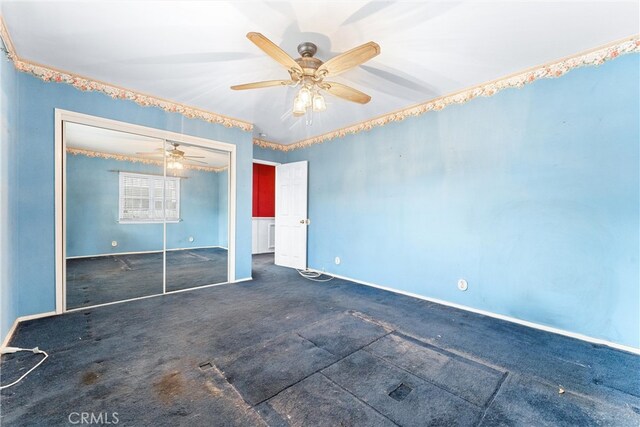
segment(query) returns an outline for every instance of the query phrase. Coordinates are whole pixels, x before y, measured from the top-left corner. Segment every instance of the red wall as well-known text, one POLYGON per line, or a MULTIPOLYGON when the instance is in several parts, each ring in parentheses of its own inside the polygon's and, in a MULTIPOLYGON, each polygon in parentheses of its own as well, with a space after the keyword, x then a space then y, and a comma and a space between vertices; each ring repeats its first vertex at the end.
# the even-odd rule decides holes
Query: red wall
POLYGON ((275 217, 275 166, 253 163, 253 217, 275 217))

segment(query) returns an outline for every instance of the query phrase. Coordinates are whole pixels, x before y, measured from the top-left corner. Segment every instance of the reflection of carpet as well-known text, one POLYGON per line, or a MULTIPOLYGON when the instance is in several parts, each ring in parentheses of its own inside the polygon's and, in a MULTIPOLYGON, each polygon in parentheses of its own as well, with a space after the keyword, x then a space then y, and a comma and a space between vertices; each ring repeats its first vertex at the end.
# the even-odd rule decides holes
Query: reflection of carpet
MULTIPOLYGON (((67 260, 67 309, 83 307, 162 293, 163 269, 163 253, 120 255, 73 259, 67 260)), ((219 248, 205 248, 168 251, 166 259, 167 271, 167 292, 218 283, 227 282, 227 250, 219 248)))

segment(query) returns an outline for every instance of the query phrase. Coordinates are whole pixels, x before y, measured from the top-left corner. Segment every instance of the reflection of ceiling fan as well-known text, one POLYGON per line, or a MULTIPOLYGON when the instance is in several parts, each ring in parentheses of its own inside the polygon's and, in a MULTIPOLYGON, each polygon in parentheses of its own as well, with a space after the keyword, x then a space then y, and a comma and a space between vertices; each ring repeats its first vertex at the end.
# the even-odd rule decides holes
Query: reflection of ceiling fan
POLYGON ((172 149, 157 148, 154 152, 137 152, 136 154, 151 158, 155 157, 159 159, 163 159, 163 151, 165 156, 167 159, 167 168, 172 169, 182 169, 184 161, 204 164, 208 163, 194 159, 204 158, 204 156, 197 156, 185 155, 186 153, 178 148, 180 144, 175 142, 170 142, 172 149))
POLYGON ((261 34, 250 32, 246 37, 267 54, 286 68, 290 75, 290 80, 275 80, 258 82, 232 86, 231 89, 238 90, 252 89, 276 86, 302 86, 294 101, 293 115, 300 116, 306 113, 308 109, 315 111, 323 111, 327 108, 324 99, 320 93, 321 89, 333 95, 354 102, 364 104, 368 103, 371 97, 353 88, 339 83, 324 81, 327 76, 335 76, 359 65, 371 59, 380 53, 380 46, 373 42, 369 42, 348 51, 324 62, 317 58, 313 57, 317 50, 316 44, 308 42, 301 43, 297 49, 301 57, 294 60, 278 46, 261 34))

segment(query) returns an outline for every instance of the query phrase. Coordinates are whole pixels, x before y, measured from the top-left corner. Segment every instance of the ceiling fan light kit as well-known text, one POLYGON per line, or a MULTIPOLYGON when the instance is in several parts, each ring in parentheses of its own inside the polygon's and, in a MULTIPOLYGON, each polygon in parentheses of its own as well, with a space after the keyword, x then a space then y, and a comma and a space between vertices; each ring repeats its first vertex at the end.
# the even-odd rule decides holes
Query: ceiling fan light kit
POLYGON ((207 164, 206 162, 194 159, 202 159, 205 157, 203 156, 186 155, 184 151, 178 149, 180 143, 167 141, 172 147, 171 149, 165 148, 159 148, 154 152, 137 152, 136 154, 144 157, 161 158, 166 157, 166 161, 167 169, 176 170, 180 170, 184 169, 184 163, 194 163, 207 164))
POLYGON ((326 103, 323 96, 322 96, 317 88, 312 87, 303 86, 294 99, 292 112, 294 116, 302 116, 308 111, 321 112, 326 110, 326 103))
POLYGON ((179 160, 169 160, 167 163, 167 169, 175 170, 179 170, 183 169, 184 166, 183 165, 179 160))
MULTIPOLYGON (((289 73, 291 80, 279 80, 265 81, 232 86, 232 90, 243 90, 277 86, 302 86, 293 101, 292 113, 294 117, 299 117, 312 112, 321 112, 327 110, 326 102, 320 91, 322 90, 337 97, 353 102, 365 104, 370 101, 371 97, 353 88, 339 83, 324 81, 325 77, 337 75, 358 66, 376 56, 380 53, 380 46, 373 42, 369 42, 348 51, 324 62, 313 56, 317 51, 317 46, 310 42, 304 42, 298 45, 297 50, 301 56, 297 59, 293 59, 279 47, 260 33, 249 32, 246 37, 268 55, 285 67, 289 73)), ((307 125, 312 122, 308 118, 307 125)))

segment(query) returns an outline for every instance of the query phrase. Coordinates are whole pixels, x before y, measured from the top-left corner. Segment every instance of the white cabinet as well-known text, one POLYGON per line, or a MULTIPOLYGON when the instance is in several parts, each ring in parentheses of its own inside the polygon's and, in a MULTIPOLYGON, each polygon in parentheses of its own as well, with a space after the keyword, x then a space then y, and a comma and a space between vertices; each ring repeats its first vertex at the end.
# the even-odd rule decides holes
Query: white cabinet
POLYGON ((275 218, 252 218, 252 253, 254 254, 275 252, 275 218))

